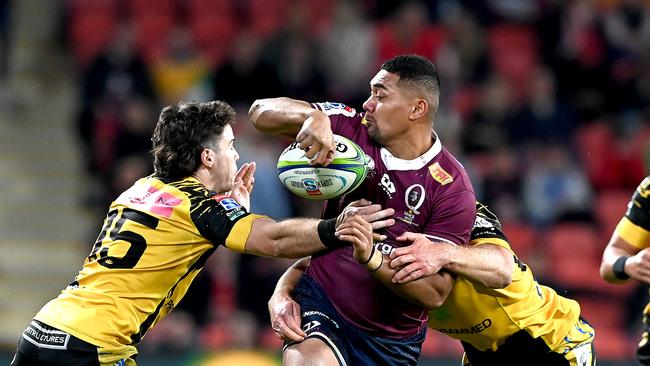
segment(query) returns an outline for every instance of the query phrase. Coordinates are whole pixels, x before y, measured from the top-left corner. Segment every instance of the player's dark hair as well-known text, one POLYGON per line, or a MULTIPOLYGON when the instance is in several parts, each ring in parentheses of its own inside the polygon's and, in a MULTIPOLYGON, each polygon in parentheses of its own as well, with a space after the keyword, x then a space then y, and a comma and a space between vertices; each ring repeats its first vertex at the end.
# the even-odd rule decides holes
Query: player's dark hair
POLYGON ((438 95, 440 94, 440 82, 438 74, 434 64, 424 57, 416 55, 399 55, 383 63, 381 69, 399 76, 399 82, 404 82, 424 89, 426 91, 438 95))
POLYGON ((201 161, 200 155, 205 148, 216 148, 210 142, 222 134, 226 125, 234 122, 236 113, 229 104, 221 101, 213 101, 211 102, 183 102, 165 107, 160 114, 152 139, 153 145, 152 151, 154 158, 154 172, 157 177, 168 179, 178 179, 186 177, 194 173, 200 165, 201 161))

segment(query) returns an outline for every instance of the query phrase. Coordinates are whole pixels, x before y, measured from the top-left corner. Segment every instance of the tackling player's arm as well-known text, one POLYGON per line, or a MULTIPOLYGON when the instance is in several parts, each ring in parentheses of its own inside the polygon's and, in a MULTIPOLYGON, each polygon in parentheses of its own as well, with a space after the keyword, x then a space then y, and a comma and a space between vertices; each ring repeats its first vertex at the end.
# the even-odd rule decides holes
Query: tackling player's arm
POLYGON ((335 234, 335 229, 357 216, 369 222, 371 235, 373 229, 379 229, 393 225, 395 220, 390 217, 395 213, 392 208, 382 210, 380 205, 371 203, 366 200, 359 200, 349 204, 337 218, 327 220, 305 219, 290 219, 278 222, 270 218, 256 215, 246 217, 236 224, 228 238, 233 237, 230 245, 226 242, 226 246, 233 249, 259 255, 288 258, 301 258, 315 253, 332 246, 349 245, 345 239, 339 239, 335 234))
POLYGON ((314 108, 307 102, 283 97, 278 98, 258 99, 252 105, 249 111, 249 117, 252 124, 259 130, 266 133, 279 134, 296 139, 302 149, 306 151, 306 156, 316 164, 327 165, 333 156, 335 144, 329 117, 323 112, 314 108))
POLYGON ((404 299, 429 310, 441 307, 453 287, 454 279, 450 273, 442 271, 434 275, 404 284, 396 284, 391 280, 397 271, 389 267, 389 258, 379 251, 373 243, 372 225, 359 216, 353 216, 338 227, 336 234, 340 239, 353 243, 353 255, 355 259, 373 273, 374 277, 404 299))
POLYGON ((471 234, 470 246, 462 246, 441 242, 432 242, 422 234, 406 233, 397 239, 403 241, 414 241, 410 246, 395 249, 391 254, 391 267, 399 270, 393 280, 398 283, 404 283, 437 273, 442 269, 461 276, 490 288, 504 288, 512 282, 512 271, 515 264, 514 255, 509 249, 507 239, 503 233, 498 218, 483 205, 477 202, 475 225, 471 234))
POLYGON ((650 284, 650 177, 646 177, 637 188, 628 206, 628 210, 617 226, 603 254, 600 269, 601 277, 611 283, 621 283, 631 278, 650 284))

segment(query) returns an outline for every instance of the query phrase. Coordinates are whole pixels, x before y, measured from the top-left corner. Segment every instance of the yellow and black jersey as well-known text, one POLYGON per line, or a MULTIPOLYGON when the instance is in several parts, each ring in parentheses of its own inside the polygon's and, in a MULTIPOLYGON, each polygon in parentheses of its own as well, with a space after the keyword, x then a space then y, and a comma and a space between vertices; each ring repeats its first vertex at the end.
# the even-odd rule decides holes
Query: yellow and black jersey
POLYGON ((616 227, 615 233, 629 243, 640 250, 644 249, 650 246, 650 176, 648 176, 638 186, 628 206, 627 212, 616 227))
MULTIPOLYGON (((492 289, 459 276, 452 291, 441 307, 429 313, 428 326, 451 337, 464 341, 480 351, 495 350, 504 343, 507 338, 522 330, 529 333, 532 338, 541 338, 550 349, 554 350, 566 343, 564 338, 578 321, 580 310, 577 302, 560 296, 552 289, 537 283, 530 268, 519 260, 513 253, 512 283, 503 289, 492 289)), ((512 252, 497 217, 481 204, 477 202, 477 216, 471 236, 470 245, 492 244, 500 246, 512 252)))
POLYGON ((46 304, 37 315, 35 319, 69 333, 89 343, 103 347, 112 347, 137 344, 146 332, 174 308, 185 294, 192 281, 219 244, 242 252, 254 221, 261 216, 248 213, 238 202, 226 195, 218 195, 208 190, 196 179, 188 178, 178 181, 164 182, 152 176, 141 179, 117 198, 111 205, 103 226, 91 252, 75 280, 55 299, 46 304))

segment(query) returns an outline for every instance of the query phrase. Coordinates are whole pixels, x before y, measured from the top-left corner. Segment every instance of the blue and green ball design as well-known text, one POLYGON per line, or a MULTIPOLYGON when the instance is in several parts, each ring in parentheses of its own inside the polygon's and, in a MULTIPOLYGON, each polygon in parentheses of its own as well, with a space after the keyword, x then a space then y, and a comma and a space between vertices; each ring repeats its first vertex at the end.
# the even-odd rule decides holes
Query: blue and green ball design
POLYGON ((364 181, 368 170, 368 159, 366 155, 357 144, 342 136, 334 135, 336 146, 336 151, 332 162, 326 167, 313 166, 309 164, 309 160, 297 143, 293 143, 287 147, 279 157, 277 167, 279 179, 288 190, 300 197, 312 200, 323 200, 335 198, 353 191, 364 181))

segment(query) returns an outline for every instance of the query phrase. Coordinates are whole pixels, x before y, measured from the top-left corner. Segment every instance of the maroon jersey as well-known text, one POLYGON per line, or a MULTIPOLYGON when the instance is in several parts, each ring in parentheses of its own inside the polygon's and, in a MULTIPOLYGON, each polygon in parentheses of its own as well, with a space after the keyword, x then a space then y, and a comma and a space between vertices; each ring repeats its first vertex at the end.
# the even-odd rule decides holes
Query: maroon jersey
MULTIPOLYGON (((467 243, 475 218, 475 197, 471 183, 463 167, 441 144, 437 137, 431 148, 421 156, 413 160, 405 160, 397 158, 369 137, 361 114, 357 114, 354 109, 338 103, 318 103, 312 105, 329 115, 334 133, 348 138, 357 143, 374 162, 374 167, 362 185, 352 192, 340 198, 327 201, 324 207, 323 218, 335 217, 352 201, 364 198, 385 208, 394 208, 396 224, 382 231, 388 238, 378 247, 387 255, 393 248, 410 244, 394 240, 404 232, 408 231, 426 234, 431 240, 462 244, 467 243)), ((313 256, 307 273, 321 286, 342 317, 362 330, 374 335, 394 338, 414 335, 426 326, 427 316, 426 310, 403 299, 374 278, 365 267, 358 264, 352 255, 352 247, 344 247, 323 252, 313 256)))

